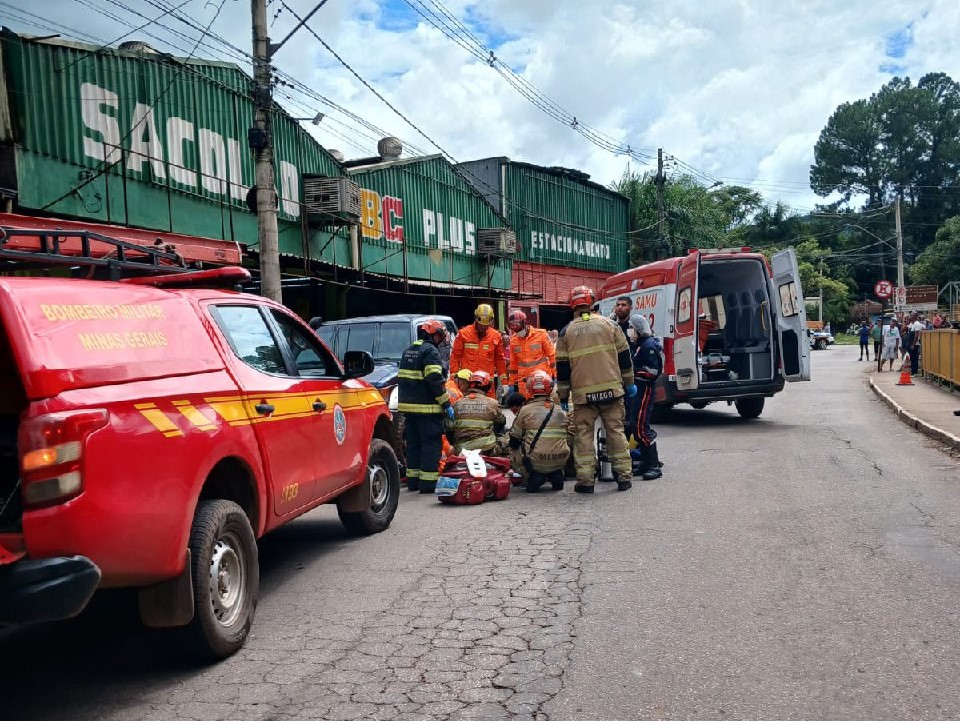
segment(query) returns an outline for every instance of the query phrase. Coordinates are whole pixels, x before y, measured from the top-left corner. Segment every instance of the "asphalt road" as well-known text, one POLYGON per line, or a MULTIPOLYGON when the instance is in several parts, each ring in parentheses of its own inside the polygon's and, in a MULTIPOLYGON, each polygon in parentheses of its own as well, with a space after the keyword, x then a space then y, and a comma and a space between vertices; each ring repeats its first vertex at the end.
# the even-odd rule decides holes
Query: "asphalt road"
POLYGON ((182 663, 169 634, 139 629, 129 596, 107 594, 76 621, 0 634, 0 720, 72 720, 489 719, 512 718, 564 720, 686 719, 960 719, 958 617, 960 582, 960 492, 957 462, 896 421, 869 391, 854 347, 813 353, 815 382, 790 385, 756 421, 742 422, 732 408, 678 409, 672 422, 658 426, 665 477, 622 494, 603 484, 592 498, 571 492, 513 493, 507 501, 474 507, 444 507, 430 497, 405 493, 393 528, 373 538, 351 539, 343 532, 332 509, 321 509, 263 539, 261 600, 253 633, 244 651, 216 666, 195 669, 182 663))

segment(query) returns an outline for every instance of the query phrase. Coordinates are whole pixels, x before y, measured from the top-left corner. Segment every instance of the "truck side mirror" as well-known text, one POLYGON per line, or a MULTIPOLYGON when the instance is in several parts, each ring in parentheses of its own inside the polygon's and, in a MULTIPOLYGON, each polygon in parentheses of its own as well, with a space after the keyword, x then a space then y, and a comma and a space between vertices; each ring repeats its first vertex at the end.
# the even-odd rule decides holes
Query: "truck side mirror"
POLYGON ((343 361, 344 371, 344 378, 349 379, 363 377, 373 372, 375 368, 373 357, 369 352, 361 350, 350 350, 345 353, 343 361))

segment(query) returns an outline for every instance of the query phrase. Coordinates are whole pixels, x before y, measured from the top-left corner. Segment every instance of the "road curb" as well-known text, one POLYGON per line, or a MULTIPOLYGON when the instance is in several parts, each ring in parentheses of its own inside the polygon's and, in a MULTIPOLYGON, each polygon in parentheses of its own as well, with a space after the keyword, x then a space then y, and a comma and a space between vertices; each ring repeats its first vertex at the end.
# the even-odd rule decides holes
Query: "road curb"
POLYGON ((877 385, 872 377, 869 380, 871 389, 882 401, 892 408, 898 418, 908 426, 921 432, 952 450, 960 451, 960 438, 929 423, 908 411, 895 401, 877 385))

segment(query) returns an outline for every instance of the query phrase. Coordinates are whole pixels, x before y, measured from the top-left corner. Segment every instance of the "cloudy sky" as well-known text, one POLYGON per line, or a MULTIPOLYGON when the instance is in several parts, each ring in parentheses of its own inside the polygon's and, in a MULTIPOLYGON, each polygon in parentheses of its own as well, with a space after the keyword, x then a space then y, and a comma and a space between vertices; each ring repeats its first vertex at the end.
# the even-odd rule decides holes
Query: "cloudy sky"
MULTIPOLYGON (((869 96, 895 75, 917 78, 938 70, 960 80, 960 55, 955 44, 960 25, 960 3, 956 0, 566 0, 328 0, 308 24, 329 48, 303 28, 276 55, 275 64, 282 73, 277 99, 297 116, 326 115, 317 127, 304 122, 326 147, 341 150, 348 158, 374 155, 380 131, 398 136, 415 152, 445 152, 458 161, 498 155, 534 163, 580 168, 604 185, 620 177, 628 165, 634 171, 655 170, 657 148, 663 148, 669 174, 692 173, 706 184, 720 182, 753 186, 770 202, 781 200, 801 212, 820 200, 809 191, 808 175, 817 136, 839 103, 869 96)), ((18 31, 62 36, 104 44, 137 38, 178 55, 190 54, 206 26, 224 41, 204 37, 194 56, 233 61, 249 69, 250 7, 248 0, 0 0, 0 22, 18 31), (141 30, 131 31, 169 8, 178 8, 141 30)), ((270 35, 278 43, 317 0, 269 0, 270 35)))

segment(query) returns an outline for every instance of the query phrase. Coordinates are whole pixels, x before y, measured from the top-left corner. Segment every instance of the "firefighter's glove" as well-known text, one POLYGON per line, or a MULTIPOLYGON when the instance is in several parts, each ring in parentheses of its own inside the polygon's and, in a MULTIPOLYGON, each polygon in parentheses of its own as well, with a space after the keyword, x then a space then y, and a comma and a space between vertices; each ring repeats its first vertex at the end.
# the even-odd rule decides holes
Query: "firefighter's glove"
POLYGON ((455 414, 454 410, 452 406, 448 406, 445 410, 447 420, 452 423, 455 419, 455 414))
POLYGON ((631 384, 624 387, 625 392, 628 398, 634 398, 637 394, 637 387, 635 384, 631 384))

